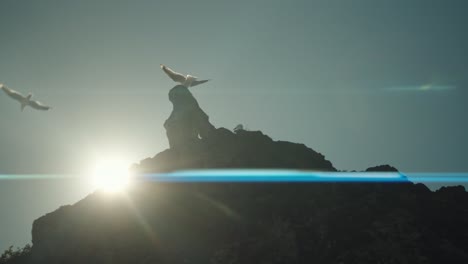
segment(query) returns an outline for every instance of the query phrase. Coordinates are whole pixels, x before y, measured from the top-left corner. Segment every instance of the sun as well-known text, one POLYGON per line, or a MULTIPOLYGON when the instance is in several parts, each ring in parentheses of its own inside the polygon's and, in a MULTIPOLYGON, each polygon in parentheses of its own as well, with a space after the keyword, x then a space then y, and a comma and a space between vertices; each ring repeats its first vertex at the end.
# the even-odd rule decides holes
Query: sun
POLYGON ((97 162, 94 168, 92 175, 92 183, 95 188, 108 192, 117 192, 122 191, 128 186, 130 181, 129 162, 123 159, 113 158, 109 159, 102 159, 97 162))

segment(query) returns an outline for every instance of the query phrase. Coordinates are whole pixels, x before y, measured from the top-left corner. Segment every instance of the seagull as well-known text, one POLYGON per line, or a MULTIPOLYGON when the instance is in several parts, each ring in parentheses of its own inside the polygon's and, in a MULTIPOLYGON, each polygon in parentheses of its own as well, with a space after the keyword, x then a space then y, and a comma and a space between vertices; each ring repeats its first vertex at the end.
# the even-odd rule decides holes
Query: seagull
POLYGON ((180 83, 187 88, 192 87, 206 82, 210 80, 197 80, 198 78, 194 76, 190 75, 185 75, 176 72, 166 66, 162 64, 161 63, 161 67, 164 72, 174 81, 180 83))
POLYGON ((240 131, 244 130, 244 126, 241 124, 239 124, 232 130, 236 133, 240 131))
POLYGON ((38 101, 31 100, 32 96, 31 92, 26 96, 24 96, 18 92, 9 88, 2 84, 0 84, 0 87, 7 95, 21 103, 21 111, 23 111, 26 106, 29 106, 37 110, 41 110, 46 111, 50 109, 52 108, 50 106, 46 106, 41 103, 38 101))

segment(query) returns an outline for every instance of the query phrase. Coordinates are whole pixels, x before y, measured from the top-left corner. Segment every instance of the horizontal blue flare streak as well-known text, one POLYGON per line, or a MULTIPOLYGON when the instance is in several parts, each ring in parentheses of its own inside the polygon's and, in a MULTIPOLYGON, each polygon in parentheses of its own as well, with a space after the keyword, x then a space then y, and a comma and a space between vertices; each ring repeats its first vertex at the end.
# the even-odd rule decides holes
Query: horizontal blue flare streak
POLYGON ((445 183, 454 182, 468 182, 468 173, 443 173, 439 174, 431 173, 406 174, 404 175, 398 172, 311 172, 297 171, 275 170, 205 170, 199 171, 195 170, 161 174, 148 174, 143 177, 147 180, 162 182, 409 182, 441 182, 445 183))
MULTIPOLYGON (((406 182, 439 183, 457 183, 461 184, 468 183, 468 173, 410 173, 388 172, 326 172, 310 171, 288 170, 256 170, 230 169, 228 170, 201 170, 181 171, 170 173, 159 173, 153 174, 135 175, 134 179, 138 181, 173 182, 383 182, 406 182)), ((41 174, 25 174, 21 175, 9 174, 0 174, 0 180, 56 180, 79 179, 83 177, 75 175, 41 174)))

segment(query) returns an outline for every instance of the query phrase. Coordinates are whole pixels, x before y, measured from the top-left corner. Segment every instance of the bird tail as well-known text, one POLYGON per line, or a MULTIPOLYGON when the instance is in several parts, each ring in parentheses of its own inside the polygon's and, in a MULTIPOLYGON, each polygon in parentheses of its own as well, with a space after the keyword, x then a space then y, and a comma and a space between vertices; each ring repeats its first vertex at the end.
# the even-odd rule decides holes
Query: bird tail
POLYGON ((191 87, 201 84, 205 83, 211 80, 209 79, 205 80, 196 80, 191 83, 191 87))
POLYGON ((23 113, 24 108, 28 105, 26 104, 21 104, 21 110, 23 113))

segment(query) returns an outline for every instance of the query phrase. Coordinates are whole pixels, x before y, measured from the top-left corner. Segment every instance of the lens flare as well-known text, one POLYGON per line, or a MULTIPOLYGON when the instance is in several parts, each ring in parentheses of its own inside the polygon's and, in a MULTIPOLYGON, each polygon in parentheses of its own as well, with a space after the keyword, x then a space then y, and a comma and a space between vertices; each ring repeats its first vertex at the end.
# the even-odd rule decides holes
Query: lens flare
POLYGON ((92 174, 92 182, 94 187, 100 190, 108 192, 116 192, 124 190, 129 184, 130 180, 129 163, 122 159, 104 159, 97 162, 92 174))

